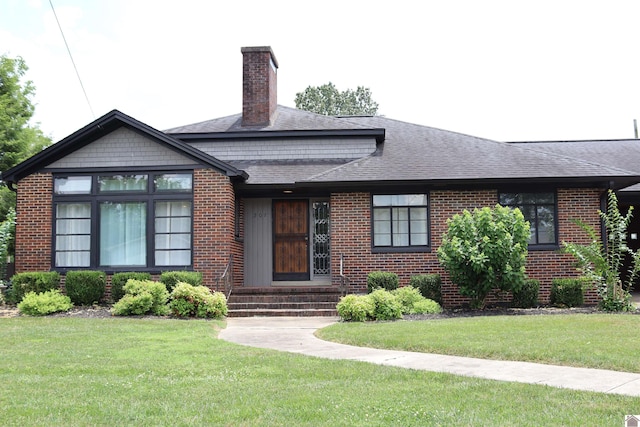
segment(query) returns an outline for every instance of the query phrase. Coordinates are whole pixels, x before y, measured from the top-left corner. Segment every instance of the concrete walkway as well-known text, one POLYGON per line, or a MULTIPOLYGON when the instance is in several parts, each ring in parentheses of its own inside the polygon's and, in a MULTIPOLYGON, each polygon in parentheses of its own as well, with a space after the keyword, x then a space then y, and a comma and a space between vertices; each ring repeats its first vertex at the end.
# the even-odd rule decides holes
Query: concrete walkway
POLYGON ((565 367, 523 362, 500 361, 401 351, 383 350, 351 346, 324 341, 313 336, 315 331, 338 321, 336 317, 255 317, 251 318, 227 318, 227 328, 219 332, 219 338, 228 341, 249 346, 271 349, 330 359, 342 359, 360 361, 384 365, 505 381, 547 385, 564 388, 636 396, 640 396, 640 374, 594 369, 565 367))

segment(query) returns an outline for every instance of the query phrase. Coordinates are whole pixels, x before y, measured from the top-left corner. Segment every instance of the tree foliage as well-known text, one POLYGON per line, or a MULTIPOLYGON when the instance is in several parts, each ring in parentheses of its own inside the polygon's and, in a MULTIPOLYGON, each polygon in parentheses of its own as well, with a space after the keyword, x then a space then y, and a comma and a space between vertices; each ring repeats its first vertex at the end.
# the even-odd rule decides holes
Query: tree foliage
MULTIPOLYGON (((51 139, 44 135, 37 125, 29 124, 35 109, 32 99, 35 92, 35 87, 31 81, 23 81, 24 76, 28 69, 27 65, 21 57, 11 58, 3 54, 0 58, 0 171, 5 171, 31 156, 51 144, 51 139)), ((10 209, 15 206, 15 194, 3 185, 0 189, 0 221, 5 219, 10 209)))
POLYGON ((523 285, 525 278, 525 266, 528 242, 530 235, 529 224, 519 210, 496 205, 493 209, 487 207, 469 212, 467 209, 447 220, 448 230, 444 233, 441 245, 438 249, 438 257, 441 264, 449 274, 452 281, 458 285, 461 294, 471 298, 471 306, 475 308, 484 308, 486 298, 491 290, 516 291, 523 285))
POLYGON ((609 190, 608 195, 607 212, 598 211, 606 232, 606 246, 601 240, 597 231, 591 226, 579 220, 573 221, 589 236, 591 243, 584 245, 568 242, 563 242, 564 250, 576 258, 578 270, 593 282, 599 295, 602 299, 601 306, 606 311, 628 311, 632 309, 629 290, 640 271, 640 252, 635 252, 626 244, 626 232, 632 218, 633 207, 630 207, 625 216, 619 211, 617 198, 614 192, 609 190), (625 257, 629 257, 632 261, 624 283, 621 272, 625 257))
POLYGON ((360 86, 357 87, 355 91, 350 89, 341 92, 330 82, 321 86, 309 86, 302 92, 297 93, 295 97, 295 102, 296 108, 320 114, 332 116, 339 116, 376 115, 378 110, 378 105, 372 98, 370 89, 360 86))

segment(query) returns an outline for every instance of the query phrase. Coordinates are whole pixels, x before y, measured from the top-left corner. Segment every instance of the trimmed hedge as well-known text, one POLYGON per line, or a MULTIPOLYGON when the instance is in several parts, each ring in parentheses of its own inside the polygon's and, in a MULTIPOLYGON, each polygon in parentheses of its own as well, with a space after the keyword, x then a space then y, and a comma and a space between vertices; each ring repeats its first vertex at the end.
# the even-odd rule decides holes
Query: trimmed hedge
POLYGON ((180 282, 187 283, 193 286, 202 286, 202 272, 186 271, 168 271, 162 273, 160 277, 159 281, 165 285, 168 292, 171 293, 176 286, 180 282))
POLYGON ((96 271, 86 270, 84 271, 70 271, 66 273, 65 284, 66 294, 70 297, 72 302, 76 305, 91 305, 99 302, 104 296, 106 289, 106 274, 101 271, 96 271))
POLYGON ((588 279, 584 278, 557 278, 552 280, 552 283, 550 299, 551 305, 565 307, 574 307, 583 305, 584 301, 584 289, 589 286, 590 283, 588 279))
POLYGON ((18 273, 12 276, 11 281, 12 285, 8 293, 7 298, 8 302, 15 303, 15 304, 20 303, 27 292, 42 293, 51 290, 55 290, 60 288, 60 275, 56 272, 25 272, 21 273, 18 273))
POLYGON ((519 308, 532 308, 538 306, 539 281, 535 279, 526 279, 522 287, 518 290, 513 290, 512 306, 519 308))
POLYGON ((227 303, 225 295, 221 292, 213 292, 209 289, 203 286, 194 286, 183 282, 179 282, 171 294, 171 301, 169 305, 170 310, 175 316, 180 317, 217 318, 221 318, 227 315, 228 311, 227 303))
POLYGON ((120 272, 112 275, 111 280, 111 298, 113 302, 119 301, 125 294, 124 287, 129 279, 141 281, 146 280, 151 280, 151 274, 144 272, 120 272))
POLYGON ((442 284, 441 276, 438 274, 420 274, 410 278, 409 286, 419 289, 420 292, 425 298, 430 299, 436 302, 440 305, 443 303, 441 290, 442 284))
POLYGON ((377 289, 384 289, 388 291, 391 291, 398 288, 399 282, 398 275, 395 273, 380 271, 375 271, 368 274, 367 281, 367 287, 368 293, 371 293, 377 289))

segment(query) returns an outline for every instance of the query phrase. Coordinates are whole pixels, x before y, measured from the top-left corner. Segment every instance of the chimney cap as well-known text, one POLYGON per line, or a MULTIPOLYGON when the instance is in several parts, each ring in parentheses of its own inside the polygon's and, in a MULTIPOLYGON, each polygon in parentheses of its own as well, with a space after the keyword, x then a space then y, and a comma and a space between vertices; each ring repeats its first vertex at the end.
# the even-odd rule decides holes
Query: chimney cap
POLYGON ((247 53, 260 52, 268 52, 270 55, 271 59, 277 69, 279 66, 277 60, 271 47, 269 46, 255 46, 253 47, 241 47, 241 52, 243 55, 246 51, 247 53))

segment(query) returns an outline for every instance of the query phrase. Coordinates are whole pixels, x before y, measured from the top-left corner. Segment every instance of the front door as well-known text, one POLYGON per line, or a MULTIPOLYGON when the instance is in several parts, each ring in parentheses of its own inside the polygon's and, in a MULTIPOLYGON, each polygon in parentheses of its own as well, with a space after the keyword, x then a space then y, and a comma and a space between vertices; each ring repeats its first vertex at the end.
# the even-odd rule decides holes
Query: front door
POLYGON ((309 209, 307 200, 273 200, 273 236, 274 240, 273 263, 273 280, 277 281, 292 280, 309 280, 309 250, 308 246, 309 240, 309 209))

